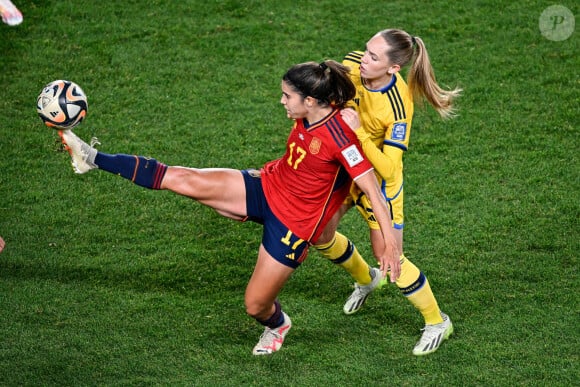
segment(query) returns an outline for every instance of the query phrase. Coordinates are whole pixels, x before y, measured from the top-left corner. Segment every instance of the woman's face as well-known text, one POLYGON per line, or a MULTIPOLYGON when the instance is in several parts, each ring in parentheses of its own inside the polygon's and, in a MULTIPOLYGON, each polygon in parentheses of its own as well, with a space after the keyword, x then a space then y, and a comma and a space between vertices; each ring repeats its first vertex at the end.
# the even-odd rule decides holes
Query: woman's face
POLYGON ((376 35, 368 41, 366 45, 366 49, 361 60, 360 71, 362 77, 371 80, 377 80, 381 78, 390 78, 389 70, 393 67, 389 59, 386 55, 389 49, 389 47, 385 40, 379 35, 376 35))
POLYGON ((304 98, 297 92, 286 82, 282 80, 281 90, 282 88, 282 96, 280 101, 286 110, 288 118, 295 119, 305 118, 308 112, 305 102, 304 98))

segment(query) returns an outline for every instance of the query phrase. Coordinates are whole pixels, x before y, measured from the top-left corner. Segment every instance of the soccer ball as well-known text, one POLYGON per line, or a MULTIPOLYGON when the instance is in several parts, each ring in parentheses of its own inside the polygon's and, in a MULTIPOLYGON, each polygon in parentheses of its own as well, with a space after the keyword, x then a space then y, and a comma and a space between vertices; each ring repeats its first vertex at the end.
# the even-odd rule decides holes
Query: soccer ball
POLYGON ((86 115, 88 107, 86 95, 80 87, 73 82, 65 80, 56 80, 45 86, 37 98, 37 112, 42 121, 48 126, 57 129, 67 130, 79 125, 86 115))

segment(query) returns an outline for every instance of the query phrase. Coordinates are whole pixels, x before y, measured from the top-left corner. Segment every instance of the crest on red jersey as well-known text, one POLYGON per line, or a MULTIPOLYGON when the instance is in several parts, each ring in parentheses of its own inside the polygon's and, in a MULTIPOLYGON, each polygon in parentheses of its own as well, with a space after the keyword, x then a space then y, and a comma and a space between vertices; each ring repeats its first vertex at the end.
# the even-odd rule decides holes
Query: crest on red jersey
POLYGON ((320 139, 316 137, 313 137, 312 141, 311 141, 309 146, 309 150, 311 154, 318 154, 322 143, 320 139))

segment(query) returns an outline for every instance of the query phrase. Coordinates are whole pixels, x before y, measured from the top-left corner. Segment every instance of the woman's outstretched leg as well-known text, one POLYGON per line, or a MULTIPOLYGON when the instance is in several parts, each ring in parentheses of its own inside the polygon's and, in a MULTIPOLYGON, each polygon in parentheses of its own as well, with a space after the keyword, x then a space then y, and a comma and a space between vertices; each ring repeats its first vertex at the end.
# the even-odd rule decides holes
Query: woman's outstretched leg
POLYGON ((69 130, 58 132, 71 156, 73 169, 77 173, 82 174, 94 169, 100 169, 125 178, 140 186, 151 189, 157 189, 170 190, 176 193, 193 199, 214 209, 223 216, 238 220, 244 219, 246 215, 246 195, 243 177, 239 170, 231 169, 202 169, 168 166, 153 158, 123 154, 108 154, 97 151, 92 145, 98 142, 94 141, 89 145, 69 130))

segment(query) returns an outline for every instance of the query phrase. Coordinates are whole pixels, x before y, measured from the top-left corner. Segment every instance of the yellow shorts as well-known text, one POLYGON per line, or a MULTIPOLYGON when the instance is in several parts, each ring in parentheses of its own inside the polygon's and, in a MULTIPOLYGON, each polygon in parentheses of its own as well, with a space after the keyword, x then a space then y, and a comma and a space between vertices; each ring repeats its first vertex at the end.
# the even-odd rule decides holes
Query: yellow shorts
MULTIPOLYGON (((366 195, 353 183, 350 193, 351 197, 347 198, 347 204, 356 205, 356 207, 362 216, 366 221, 370 229, 379 230, 380 227, 374 215, 370 201, 366 195)), ((391 212, 391 216, 393 220, 393 227, 396 229, 403 229, 404 225, 403 199, 404 197, 403 186, 402 185, 396 195, 392 198, 387 197, 383 188, 382 191, 384 197, 391 212)))

